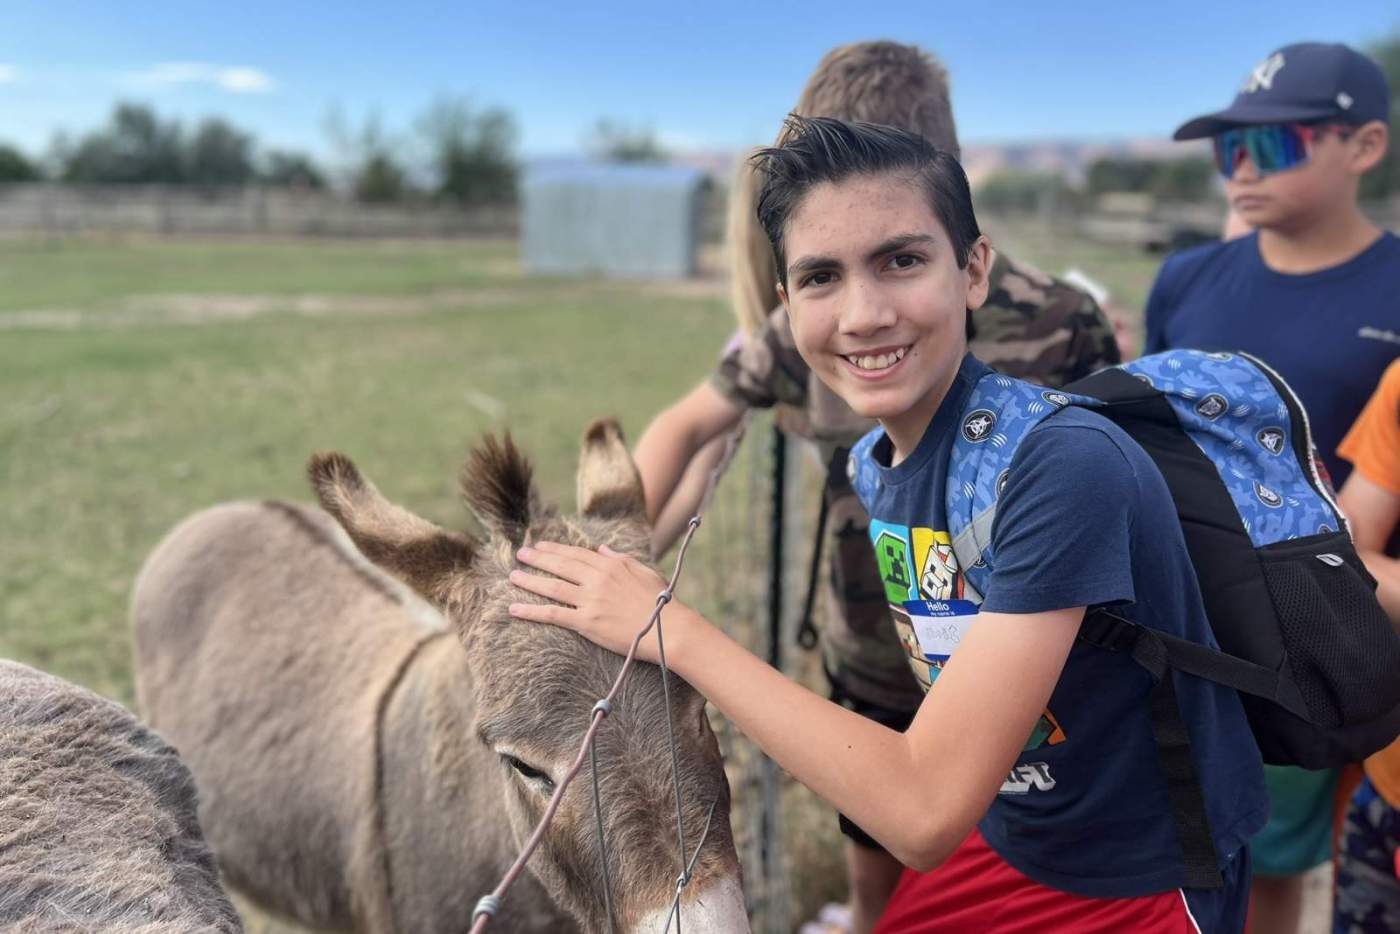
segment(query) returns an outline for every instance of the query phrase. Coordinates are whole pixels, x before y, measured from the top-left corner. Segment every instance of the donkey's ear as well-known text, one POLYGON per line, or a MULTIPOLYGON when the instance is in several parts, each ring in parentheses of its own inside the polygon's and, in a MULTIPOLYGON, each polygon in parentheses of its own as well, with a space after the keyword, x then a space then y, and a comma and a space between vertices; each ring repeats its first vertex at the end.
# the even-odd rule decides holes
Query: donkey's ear
POLYGON ((477 544, 468 536, 448 531, 388 501, 358 470, 350 459, 339 453, 317 453, 308 462, 308 476, 321 505, 339 522, 365 557, 411 587, 438 607, 447 602, 474 558, 477 544))
POLYGON ((619 425, 612 419, 600 419, 589 426, 583 437, 577 479, 579 513, 590 517, 612 519, 631 519, 646 523, 646 510, 642 484, 638 471, 625 445, 619 425))
POLYGON ((461 471, 459 484, 464 499, 483 524, 499 532, 515 544, 520 544, 530 524, 544 517, 545 510, 533 483, 533 468, 507 433, 501 441, 488 435, 470 453, 461 471))

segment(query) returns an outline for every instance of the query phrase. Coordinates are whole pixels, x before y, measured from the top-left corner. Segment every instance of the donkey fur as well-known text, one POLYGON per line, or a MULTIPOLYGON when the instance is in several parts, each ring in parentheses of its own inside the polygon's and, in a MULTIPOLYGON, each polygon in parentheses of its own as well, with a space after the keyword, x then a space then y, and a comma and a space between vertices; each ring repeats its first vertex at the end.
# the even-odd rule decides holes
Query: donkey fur
MULTIPOLYGON (((447 531, 387 501, 347 457, 333 453, 312 458, 309 476, 326 513, 275 502, 217 506, 184 522, 156 549, 140 576, 133 605, 140 703, 153 722, 184 749, 202 793, 201 817, 228 881, 265 907, 316 927, 366 931, 461 932, 469 925, 472 906, 503 874, 544 808, 548 792, 512 770, 507 754, 561 775, 581 740, 592 704, 606 692, 622 660, 564 630, 510 620, 507 604, 529 597, 507 583, 518 544, 546 538, 646 555, 649 539, 637 476, 614 424, 602 422, 586 435, 578 477, 585 514, 567 519, 538 497, 527 461, 509 441, 488 440, 472 453, 462 471, 463 494, 486 530, 482 537, 447 531)), ((615 910, 621 926, 670 899, 679 865, 659 669, 639 665, 598 737, 615 910)), ((586 774, 567 792, 553 829, 510 895, 492 930, 605 931, 589 782, 586 774)), ((717 801, 713 828, 695 869, 697 883, 738 873, 728 822, 728 787, 699 696, 677 679, 672 684, 689 846, 697 842, 711 801, 717 801)))
POLYGON ((14 662, 0 660, 0 930, 19 932, 117 931, 150 934, 242 931, 241 925, 220 884, 217 869, 197 823, 195 785, 176 752, 120 706, 58 678, 14 662))

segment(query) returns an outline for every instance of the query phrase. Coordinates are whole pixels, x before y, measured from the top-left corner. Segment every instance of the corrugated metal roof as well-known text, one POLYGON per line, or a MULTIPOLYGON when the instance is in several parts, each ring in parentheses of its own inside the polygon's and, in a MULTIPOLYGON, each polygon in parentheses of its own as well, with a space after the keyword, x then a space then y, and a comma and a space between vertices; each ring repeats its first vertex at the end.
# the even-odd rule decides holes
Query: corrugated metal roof
POLYGON ((526 166, 523 184, 527 188, 539 185, 587 185, 591 187, 657 190, 664 189, 692 189, 706 184, 708 180, 704 172, 693 167, 647 164, 581 161, 577 162, 546 162, 526 166))
POLYGON ((707 177, 703 171, 690 167, 574 161, 539 164, 527 167, 522 186, 522 250, 527 270, 533 274, 576 274, 627 277, 680 277, 695 273, 700 213, 707 177))

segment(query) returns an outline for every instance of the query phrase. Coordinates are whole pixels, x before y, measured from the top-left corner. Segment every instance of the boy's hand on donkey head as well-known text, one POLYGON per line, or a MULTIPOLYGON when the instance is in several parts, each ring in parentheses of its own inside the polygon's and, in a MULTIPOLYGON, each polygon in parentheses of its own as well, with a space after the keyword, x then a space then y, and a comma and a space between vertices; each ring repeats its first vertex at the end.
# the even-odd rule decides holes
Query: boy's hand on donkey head
MULTIPOLYGON (((526 591, 555 602, 551 604, 516 602, 509 607, 512 617, 557 625, 577 632, 604 648, 625 655, 654 610, 658 594, 666 588, 666 581, 640 562, 603 546, 597 552, 574 546, 542 542, 519 549, 517 557, 521 563, 547 574, 534 574, 518 569, 510 573, 511 582, 526 591)), ((656 640, 644 639, 639 647, 640 659, 656 662, 656 640)))

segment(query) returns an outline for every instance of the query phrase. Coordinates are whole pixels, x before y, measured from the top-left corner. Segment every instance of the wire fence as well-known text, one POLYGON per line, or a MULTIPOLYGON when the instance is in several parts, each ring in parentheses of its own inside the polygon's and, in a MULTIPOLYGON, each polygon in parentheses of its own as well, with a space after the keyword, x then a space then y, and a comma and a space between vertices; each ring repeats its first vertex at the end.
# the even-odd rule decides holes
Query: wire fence
MULTIPOLYGON (((667 711, 671 710, 670 675, 666 660, 661 616, 664 608, 673 598, 691 542, 712 499, 718 482, 730 465, 748 426, 748 420, 744 418, 728 437, 724 453, 712 471, 695 515, 691 518, 679 548, 671 576, 665 588, 658 595, 649 619, 633 638, 620 670, 606 696, 595 703, 590 715, 590 723, 572 765, 557 786, 543 815, 515 861, 492 892, 480 898, 474 910, 471 934, 481 934, 500 909, 506 895, 544 838, 568 788, 582 768, 585 758, 591 759, 597 837, 602 855, 602 886, 609 933, 615 931, 606 846, 606 838, 594 741, 602 722, 612 712, 615 698, 634 666, 641 641, 652 632, 656 633, 661 676, 667 711)), ((677 845, 681 860, 675 892, 662 933, 669 932, 674 918, 676 934, 681 934, 681 897, 690 880, 690 873, 707 837, 716 802, 711 803, 704 831, 688 861, 683 824, 679 768, 671 715, 666 717, 666 740, 669 748, 675 797, 677 845)))
POLYGON ((518 211, 514 205, 491 205, 467 209, 429 203, 373 205, 361 203, 330 191, 256 186, 201 188, 185 185, 84 185, 39 182, 0 184, 0 233, 53 236, 88 234, 137 234, 159 236, 210 235, 297 237, 514 237, 519 231, 518 211))
MULTIPOLYGON (((821 693, 827 688, 818 653, 795 649, 796 620, 807 581, 810 543, 823 470, 797 443, 786 454, 786 479, 780 491, 774 479, 775 450, 771 442, 771 418, 760 412, 748 427, 746 441, 735 449, 726 472, 702 510, 703 532, 692 537, 686 556, 683 586, 686 603, 726 630, 730 636, 761 658, 770 657, 774 635, 783 641, 785 673, 821 693), (774 495, 784 496, 785 556, 781 575, 784 616, 775 635, 769 616, 774 495)), ((724 760, 731 793, 730 823, 743 874, 744 896, 753 934, 791 934, 826 902, 843 899, 845 887, 842 841, 831 809, 772 763, 754 744, 711 708, 709 714, 724 760)), ((251 934, 310 934, 306 928, 269 915, 235 896, 251 934)), ((619 879, 597 880, 598 898, 610 915, 617 903, 619 879)), ((486 931, 497 930, 512 911, 512 896, 497 895, 497 922, 486 931)), ((687 839, 687 869, 705 838, 687 839)))
MULTIPOLYGON (((687 588, 695 607, 756 655, 777 663, 784 673, 821 694, 828 688, 819 653, 798 648, 798 626, 810 573, 811 547, 825 471, 803 443, 788 441, 780 456, 768 415, 762 415, 750 426, 746 443, 726 475, 705 517, 705 532, 692 544, 687 588)), ((844 899, 845 883, 842 842, 831 808, 791 778, 721 716, 714 715, 711 720, 719 739, 732 792, 731 823, 743 870, 745 896, 753 934, 790 934, 827 902, 844 899)))

